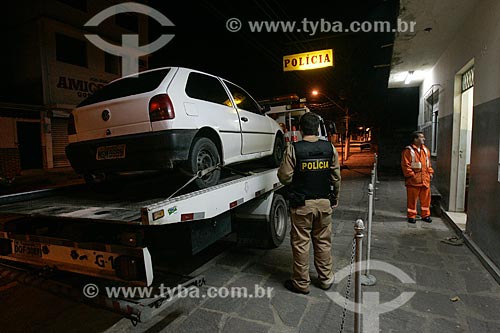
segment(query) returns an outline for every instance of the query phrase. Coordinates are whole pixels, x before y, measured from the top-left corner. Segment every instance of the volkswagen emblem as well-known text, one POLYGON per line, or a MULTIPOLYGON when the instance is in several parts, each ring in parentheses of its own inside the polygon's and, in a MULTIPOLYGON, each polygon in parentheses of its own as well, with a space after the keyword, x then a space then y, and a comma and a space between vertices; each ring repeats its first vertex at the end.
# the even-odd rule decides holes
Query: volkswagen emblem
POLYGON ((108 121, 110 118, 110 111, 106 109, 107 110, 102 111, 102 115, 101 113, 102 118, 104 121, 108 121))

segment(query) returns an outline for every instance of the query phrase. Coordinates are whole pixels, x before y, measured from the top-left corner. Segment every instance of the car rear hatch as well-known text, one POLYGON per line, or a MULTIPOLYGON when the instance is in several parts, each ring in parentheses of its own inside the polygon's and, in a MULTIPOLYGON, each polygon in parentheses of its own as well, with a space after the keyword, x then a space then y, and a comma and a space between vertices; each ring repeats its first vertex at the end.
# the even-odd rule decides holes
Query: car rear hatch
POLYGON ((105 86, 83 101, 78 106, 72 113, 76 130, 77 141, 84 141, 148 132, 152 131, 149 112, 149 102, 159 89, 164 94, 168 84, 175 73, 170 67, 156 70, 144 72, 134 76, 129 76, 116 80, 105 86))

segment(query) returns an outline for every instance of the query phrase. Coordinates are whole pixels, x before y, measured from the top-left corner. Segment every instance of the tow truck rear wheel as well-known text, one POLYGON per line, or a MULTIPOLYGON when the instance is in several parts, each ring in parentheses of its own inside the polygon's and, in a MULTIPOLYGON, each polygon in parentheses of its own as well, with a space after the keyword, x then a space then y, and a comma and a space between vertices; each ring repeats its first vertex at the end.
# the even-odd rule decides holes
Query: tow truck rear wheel
POLYGON ((267 198, 260 200, 272 200, 269 206, 269 210, 264 216, 259 208, 263 201, 259 201, 254 203, 249 206, 243 206, 235 211, 233 217, 233 221, 237 235, 239 246, 257 248, 271 249, 280 246, 284 241, 287 231, 289 220, 288 208, 287 203, 283 196, 275 192, 270 194, 269 193, 267 198))
MULTIPOLYGON (((189 156, 188 163, 189 172, 194 175, 199 171, 218 165, 220 162, 220 155, 214 142, 207 138, 199 137, 194 140, 189 156)), ((201 178, 197 178, 195 181, 196 186, 201 189, 216 185, 220 178, 220 170, 215 170, 201 178)))
POLYGON ((273 199, 269 215, 268 231, 269 237, 268 244, 268 248, 275 248, 281 245, 284 240, 286 235, 289 217, 288 211, 288 207, 286 201, 282 195, 275 193, 273 199))

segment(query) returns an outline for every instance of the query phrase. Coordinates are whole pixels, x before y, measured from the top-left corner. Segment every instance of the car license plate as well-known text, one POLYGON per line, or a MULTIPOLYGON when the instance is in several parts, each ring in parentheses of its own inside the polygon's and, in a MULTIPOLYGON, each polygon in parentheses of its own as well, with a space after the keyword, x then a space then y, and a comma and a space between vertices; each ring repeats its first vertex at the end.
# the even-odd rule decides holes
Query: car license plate
POLYGON ((97 160, 101 160, 120 159, 125 158, 126 145, 124 144, 119 144, 121 145, 106 146, 98 147, 97 149, 96 158, 97 160))
POLYGON ((41 244, 39 243, 20 241, 14 241, 12 247, 13 253, 25 256, 36 257, 42 257, 41 244))

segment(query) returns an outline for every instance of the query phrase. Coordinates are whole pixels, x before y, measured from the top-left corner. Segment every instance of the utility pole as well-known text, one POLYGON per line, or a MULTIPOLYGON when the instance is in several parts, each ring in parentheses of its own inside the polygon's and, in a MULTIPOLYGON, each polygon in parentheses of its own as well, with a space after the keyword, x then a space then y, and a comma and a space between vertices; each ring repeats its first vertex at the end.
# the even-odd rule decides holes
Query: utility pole
POLYGON ((348 136, 349 130, 349 111, 348 107, 343 107, 340 105, 327 95, 323 93, 313 89, 312 94, 314 95, 318 95, 320 94, 327 98, 330 102, 338 108, 343 111, 345 119, 345 128, 344 139, 342 139, 341 146, 341 166, 343 166, 344 161, 347 161, 350 149, 350 141, 348 136))
POLYGON ((349 127, 349 111, 348 107, 345 107, 344 111, 345 113, 345 135, 346 139, 345 144, 346 145, 345 150, 345 155, 344 159, 347 161, 349 156, 350 150, 350 146, 349 127))

